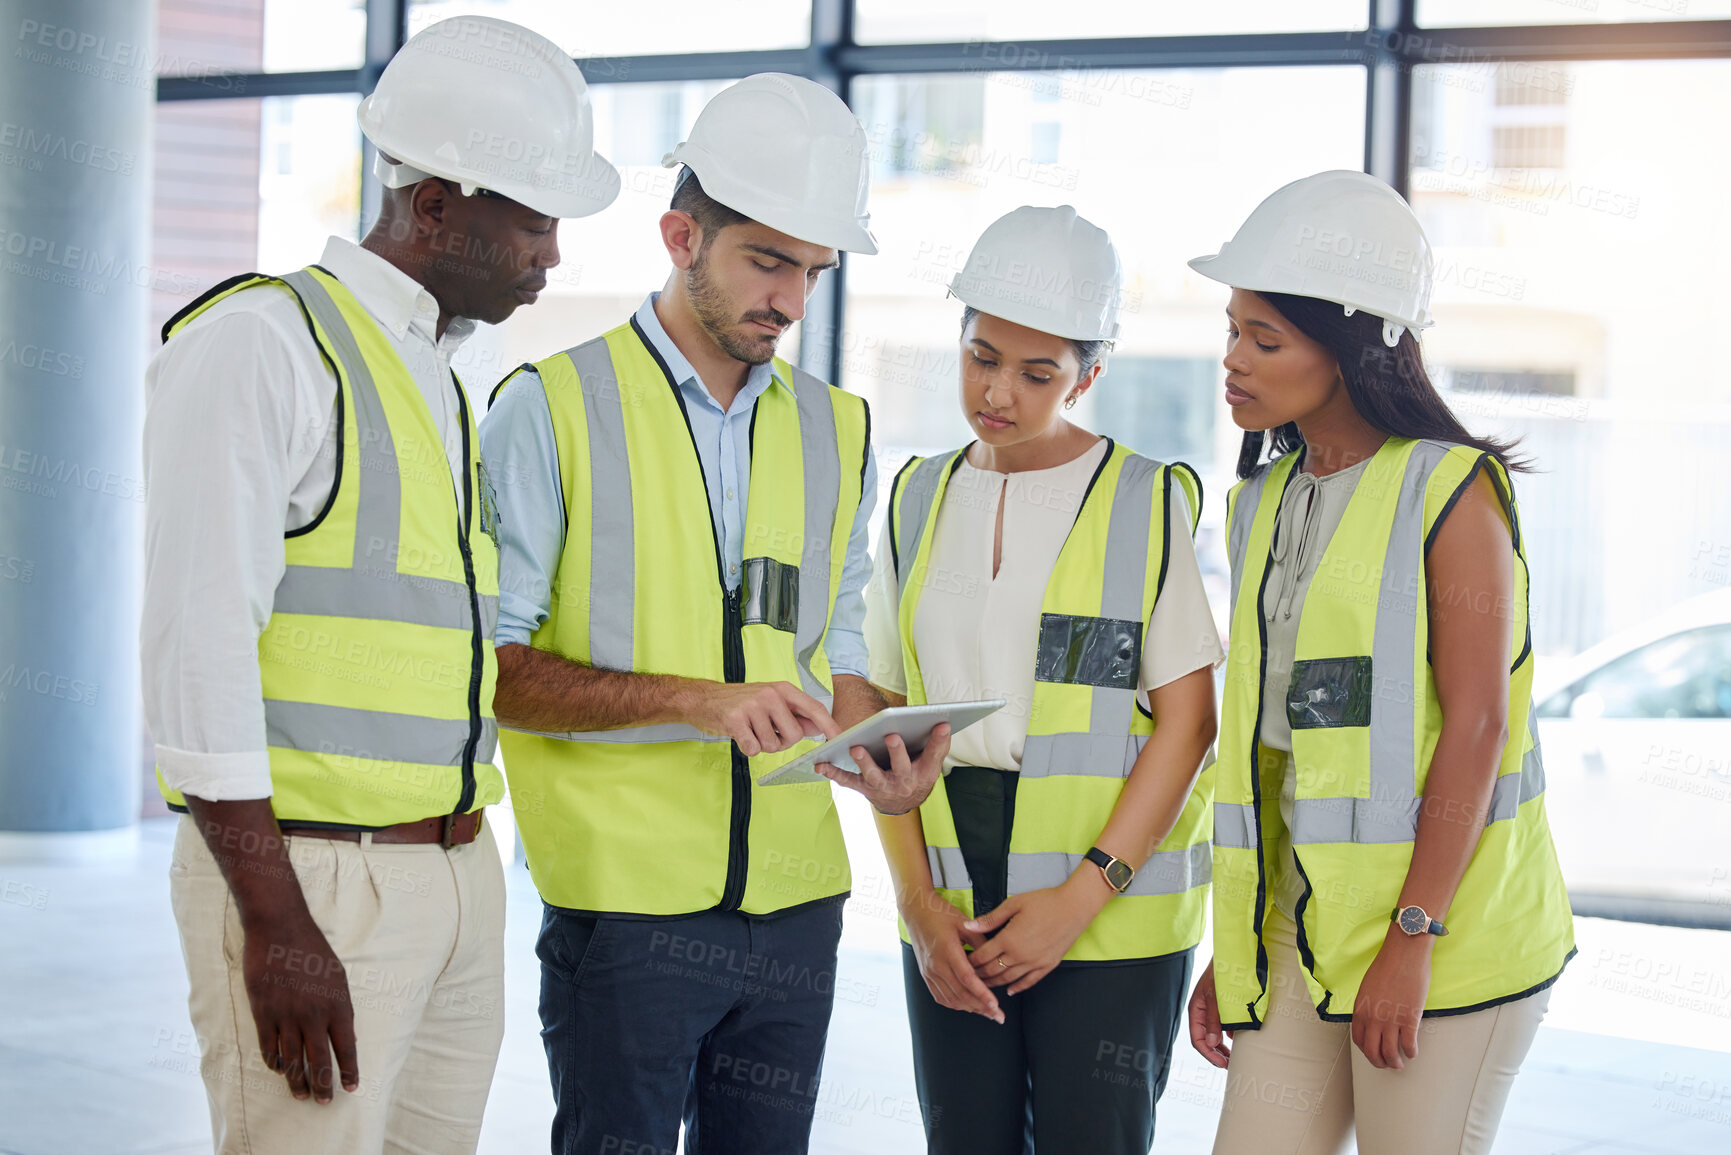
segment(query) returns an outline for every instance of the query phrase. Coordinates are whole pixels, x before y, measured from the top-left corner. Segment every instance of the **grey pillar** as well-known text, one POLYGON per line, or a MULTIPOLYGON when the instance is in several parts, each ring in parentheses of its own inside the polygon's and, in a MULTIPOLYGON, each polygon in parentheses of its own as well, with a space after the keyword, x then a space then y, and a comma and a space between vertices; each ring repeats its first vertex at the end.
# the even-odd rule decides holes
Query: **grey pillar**
POLYGON ((141 772, 138 636, 144 491, 140 443, 149 292, 155 13, 151 0, 0 0, 0 302, 0 833, 0 855, 22 846, 93 845, 127 840, 138 816, 141 772))

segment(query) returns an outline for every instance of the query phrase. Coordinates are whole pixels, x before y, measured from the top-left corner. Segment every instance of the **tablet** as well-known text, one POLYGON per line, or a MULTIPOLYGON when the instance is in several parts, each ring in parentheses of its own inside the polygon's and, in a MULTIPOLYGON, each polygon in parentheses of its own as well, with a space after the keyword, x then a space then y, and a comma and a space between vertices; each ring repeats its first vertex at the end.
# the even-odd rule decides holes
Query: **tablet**
POLYGON ((929 731, 939 723, 949 722, 953 734, 991 714, 1006 704, 1004 699, 939 703, 886 708, 805 754, 763 775, 758 781, 762 785, 829 781, 812 769, 815 765, 827 762, 849 772, 859 773, 848 751, 854 746, 864 746, 880 766, 888 768, 889 760, 885 739, 892 734, 900 736, 906 744, 910 758, 916 758, 922 750, 929 731))

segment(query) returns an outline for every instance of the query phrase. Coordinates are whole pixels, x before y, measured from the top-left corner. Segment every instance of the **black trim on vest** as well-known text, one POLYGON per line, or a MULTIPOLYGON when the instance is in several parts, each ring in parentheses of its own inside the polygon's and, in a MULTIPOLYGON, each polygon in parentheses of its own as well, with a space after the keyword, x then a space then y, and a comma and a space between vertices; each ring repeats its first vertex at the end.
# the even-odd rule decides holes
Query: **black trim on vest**
MULTIPOLYGON (((557 916, 613 919, 625 922, 669 922, 687 919, 719 908, 709 908, 671 914, 649 914, 638 912, 624 912, 562 907, 547 903, 542 899, 545 909, 557 916)), ((810 900, 761 914, 754 914, 747 917, 769 921, 810 910, 826 904, 844 904, 851 896, 851 890, 810 900)))
POLYGON ((1107 444, 1106 451, 1084 490, 1078 505, 1076 520, 1080 520, 1081 514, 1094 487, 1113 454, 1116 444, 1112 438, 1106 436, 1105 440, 1107 444))
POLYGON ((1504 485, 1504 474, 1500 468, 1487 467, 1486 471, 1509 519, 1515 552, 1526 576, 1526 627, 1523 647, 1509 667, 1512 674, 1532 653, 1532 617, 1530 607, 1530 594, 1531 576, 1524 553, 1518 514, 1513 498, 1511 481, 1506 489, 1504 485))
POLYGON ((1177 461, 1167 468, 1180 468, 1191 478, 1195 486, 1197 495, 1196 509, 1192 510, 1190 533, 1193 538, 1198 527, 1205 503, 1205 488, 1198 472, 1186 462, 1177 461))
POLYGON ((1167 577, 1171 547, 1171 533, 1170 501, 1172 494, 1172 467, 1168 466, 1163 472, 1162 485, 1161 513, 1162 557, 1156 583, 1155 602, 1157 603, 1167 577))
POLYGON ((160 337, 164 344, 170 339, 172 329, 190 314, 198 310, 213 298, 223 294, 243 283, 255 279, 263 283, 277 280, 269 275, 256 272, 250 272, 233 276, 222 281, 208 289, 172 315, 162 326, 160 337))
MULTIPOLYGON (((1578 954, 1578 948, 1571 948, 1558 971, 1549 978, 1521 991, 1465 1006, 1423 1010, 1421 1019, 1453 1017, 1490 1009, 1534 995, 1550 987, 1560 979, 1569 962, 1578 954)), ((1351 1014, 1328 1013, 1320 1006, 1318 1012, 1319 1018, 1330 1022, 1349 1023, 1353 1020, 1351 1014)), ((1324 1007, 1332 996, 1331 992, 1324 1000, 1324 1007)))
POLYGON ((1449 515, 1462 496, 1466 493, 1484 466, 1486 454, 1481 453, 1467 474, 1448 498, 1426 536, 1423 545, 1422 555, 1427 558, 1437 535, 1449 515))
POLYGON ((476 791, 475 756, 483 728, 480 694, 484 673, 484 644, 477 580, 469 537, 471 523, 480 520, 475 515, 474 470, 471 462, 470 415, 467 401, 456 375, 452 371, 451 382, 459 403, 459 416, 462 426, 463 484, 457 524, 458 540, 471 607, 472 621, 472 666, 468 697, 470 716, 470 736, 463 749, 461 788, 454 815, 460 815, 472 808, 476 791))
POLYGON ((867 468, 872 456, 872 421, 870 405, 864 398, 859 398, 864 412, 865 427, 860 470, 861 498, 861 504, 865 499, 864 490, 867 468))
MULTIPOLYGON (((678 406, 687 430, 704 495, 704 507, 710 518, 718 584, 722 597, 722 649, 725 680, 730 683, 744 683, 745 675, 739 590, 727 589, 721 546, 721 537, 702 471, 702 461, 686 404, 668 366, 633 315, 628 325, 659 368, 678 406)), ((730 742, 730 786, 729 853, 722 897, 713 909, 728 911, 738 910, 743 900, 748 864, 752 785, 748 760, 736 742, 730 742)), ((754 405, 751 432, 755 430, 756 410, 754 405)))
POLYGON ((892 573, 899 574, 900 568, 898 538, 899 534, 899 517, 898 508, 903 479, 923 458, 915 456, 909 458, 897 472, 892 482, 889 506, 887 513, 888 521, 889 541, 892 558, 892 573))
POLYGON ((538 371, 533 363, 525 362, 520 365, 502 378, 494 387, 488 397, 488 405, 489 409, 495 404, 500 393, 512 380, 525 371, 536 371, 539 377, 538 371))
MULTIPOLYGON (((309 523, 293 531, 285 532, 285 539, 304 535, 319 527, 331 511, 340 491, 345 455, 345 416, 344 391, 345 378, 338 367, 339 361, 326 347, 319 335, 309 310, 297 291, 284 280, 277 283, 290 292, 301 312, 309 333, 337 384, 336 396, 337 448, 332 486, 323 506, 309 523)), ((341 285, 342 281, 327 269, 315 264, 309 267, 318 270, 341 285)))
MULTIPOLYGON (((1256 943, 1256 970, 1259 986, 1258 995, 1246 1006, 1251 1023, 1246 1029, 1255 1029, 1262 1024, 1255 1011, 1255 1004, 1268 989, 1269 961, 1263 934, 1268 889, 1263 852, 1262 793, 1260 787, 1260 732, 1261 718, 1266 705, 1267 627, 1263 604, 1272 567, 1274 539, 1280 530, 1277 517, 1267 556, 1263 560, 1261 581, 1257 590, 1254 611, 1258 623, 1259 645, 1257 693, 1257 709, 1253 719, 1249 745, 1251 762, 1252 812, 1256 835, 1257 884, 1253 914, 1253 930, 1256 943)), ((1284 481, 1275 508, 1277 512, 1294 476, 1303 463, 1301 447, 1300 457, 1284 481)), ((1304 946, 1302 921, 1296 917, 1301 950, 1304 946)), ((1258 504, 1268 496, 1268 487, 1265 481, 1258 504)), ((1308 898, 1309 886, 1306 878, 1306 890, 1297 913, 1301 914, 1304 899, 1308 898)), ((1257 511, 1253 509, 1247 512, 1253 519, 1257 511)))

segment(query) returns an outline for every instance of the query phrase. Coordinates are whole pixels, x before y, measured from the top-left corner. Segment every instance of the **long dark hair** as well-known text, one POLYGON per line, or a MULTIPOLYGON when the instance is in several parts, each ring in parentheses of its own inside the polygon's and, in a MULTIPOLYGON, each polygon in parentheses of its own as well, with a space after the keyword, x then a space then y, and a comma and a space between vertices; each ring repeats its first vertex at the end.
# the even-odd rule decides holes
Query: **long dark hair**
MULTIPOLYGON (((1469 446, 1494 455, 1508 471, 1531 471, 1531 461, 1511 455, 1519 441, 1477 437, 1468 432, 1435 389, 1426 372, 1418 342, 1410 329, 1403 333, 1394 349, 1382 341, 1383 319, 1362 310, 1346 317, 1342 306, 1315 298, 1263 291, 1260 295, 1296 328, 1336 357, 1349 399, 1360 416, 1379 431, 1404 438, 1438 440, 1469 446)), ((1259 466, 1266 439, 1274 459, 1305 445, 1296 423, 1287 423, 1268 432, 1248 431, 1244 434, 1237 470, 1240 479, 1250 476, 1259 466)))

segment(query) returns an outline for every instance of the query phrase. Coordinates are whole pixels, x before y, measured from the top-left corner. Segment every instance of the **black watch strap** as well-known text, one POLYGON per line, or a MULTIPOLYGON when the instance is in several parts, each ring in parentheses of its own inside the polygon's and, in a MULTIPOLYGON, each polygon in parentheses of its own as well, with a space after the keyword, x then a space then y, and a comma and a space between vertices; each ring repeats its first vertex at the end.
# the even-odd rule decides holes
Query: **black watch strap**
POLYGON ((1120 894, 1125 892, 1135 877, 1135 871, 1126 863, 1108 854, 1097 847, 1092 847, 1083 856, 1101 869, 1108 883, 1120 894))

